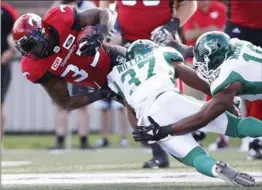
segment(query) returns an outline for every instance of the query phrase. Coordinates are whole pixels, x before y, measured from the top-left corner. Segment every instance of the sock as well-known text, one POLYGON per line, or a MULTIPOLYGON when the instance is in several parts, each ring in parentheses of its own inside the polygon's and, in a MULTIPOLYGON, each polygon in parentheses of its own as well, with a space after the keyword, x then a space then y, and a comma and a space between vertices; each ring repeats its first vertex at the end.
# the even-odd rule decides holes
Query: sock
POLYGON ((88 137, 86 136, 81 136, 80 139, 80 144, 83 145, 87 145, 88 139, 88 137))
POLYGON ((244 138, 245 137, 261 137, 262 135, 262 121, 259 120, 252 117, 241 118, 237 118, 228 113, 227 112, 228 120, 228 125, 226 133, 227 136, 244 138))
POLYGON ((167 160, 168 158, 166 153, 158 143, 153 143, 155 144, 151 144, 152 151, 153 155, 153 158, 157 158, 167 160))
POLYGON ((62 136, 58 135, 57 138, 57 144, 62 145, 64 144, 64 138, 65 140, 64 136, 62 136))
POLYGON ((199 154, 195 157, 193 161, 193 165, 196 169, 199 172, 207 176, 211 177, 215 177, 215 174, 213 168, 216 163, 216 160, 213 158, 209 156, 205 153, 200 153, 202 154, 199 154))
POLYGON ((213 173, 213 168, 216 163, 216 160, 208 155, 207 154, 202 147, 198 146, 193 149, 183 158, 179 158, 175 157, 176 159, 186 165, 195 167, 198 172, 200 172, 200 173, 210 177, 215 177, 215 175, 217 174, 213 173))

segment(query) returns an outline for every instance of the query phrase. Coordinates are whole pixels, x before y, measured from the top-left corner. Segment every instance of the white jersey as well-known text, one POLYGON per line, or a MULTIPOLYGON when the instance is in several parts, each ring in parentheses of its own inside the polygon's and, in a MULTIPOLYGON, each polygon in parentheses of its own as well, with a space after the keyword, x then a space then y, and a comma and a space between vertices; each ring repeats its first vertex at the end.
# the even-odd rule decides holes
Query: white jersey
POLYGON ((115 92, 124 97, 129 105, 138 113, 141 107, 149 100, 153 100, 156 96, 165 91, 175 89, 175 72, 174 68, 172 64, 172 60, 175 60, 183 62, 184 61, 182 56, 179 52, 172 48, 166 47, 160 47, 153 51, 140 57, 136 57, 136 60, 132 60, 121 65, 115 66, 109 74, 107 78, 109 87, 115 92))
POLYGON ((211 83, 211 91, 212 95, 213 95, 229 86, 232 82, 237 81, 241 82, 242 86, 241 92, 238 95, 242 98, 251 101, 262 99, 262 48, 254 45, 249 42, 241 40, 234 38, 236 39, 231 39, 230 43, 233 48, 233 53, 218 67, 214 73, 215 80, 211 83))

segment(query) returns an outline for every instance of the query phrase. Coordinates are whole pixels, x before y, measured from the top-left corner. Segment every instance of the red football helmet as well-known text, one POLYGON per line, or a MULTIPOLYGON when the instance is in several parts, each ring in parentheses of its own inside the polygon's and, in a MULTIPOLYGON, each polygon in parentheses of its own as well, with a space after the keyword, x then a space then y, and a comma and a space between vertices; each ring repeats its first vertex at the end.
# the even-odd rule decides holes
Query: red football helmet
POLYGON ((16 44, 16 48, 20 51, 23 56, 26 56, 32 58, 42 58, 48 56, 47 48, 48 42, 48 37, 44 28, 43 27, 42 18, 39 16, 30 12, 19 17, 14 24, 12 32, 13 40, 14 40, 16 44))

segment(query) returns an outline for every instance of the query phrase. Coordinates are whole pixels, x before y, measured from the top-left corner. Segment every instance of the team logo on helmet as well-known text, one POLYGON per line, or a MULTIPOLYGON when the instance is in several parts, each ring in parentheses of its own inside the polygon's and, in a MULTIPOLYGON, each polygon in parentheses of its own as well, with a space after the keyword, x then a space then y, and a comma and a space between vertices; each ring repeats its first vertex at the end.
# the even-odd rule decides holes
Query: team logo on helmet
POLYGON ((199 53, 200 57, 207 56, 207 57, 211 55, 211 54, 216 52, 218 49, 217 45, 218 43, 218 39, 214 39, 210 40, 204 43, 204 45, 199 47, 199 53))

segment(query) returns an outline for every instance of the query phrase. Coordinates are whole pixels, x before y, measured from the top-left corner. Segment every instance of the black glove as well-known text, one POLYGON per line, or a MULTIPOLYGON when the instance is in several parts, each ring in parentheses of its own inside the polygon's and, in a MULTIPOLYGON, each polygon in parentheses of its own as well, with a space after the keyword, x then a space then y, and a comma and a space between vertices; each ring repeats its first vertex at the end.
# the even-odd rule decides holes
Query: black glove
POLYGON ((133 132, 133 137, 136 142, 140 142, 155 141, 161 140, 169 135, 173 135, 173 131, 171 125, 165 126, 160 127, 158 123, 156 123, 149 115, 148 120, 149 120, 151 124, 148 126, 137 126, 133 132))
POLYGON ((124 105, 124 98, 123 98, 114 92, 107 86, 101 89, 103 89, 104 98, 102 99, 113 100, 114 100, 124 105))
POLYGON ((173 40, 173 35, 174 37, 179 29, 180 24, 180 20, 179 19, 174 17, 175 18, 172 18, 170 22, 169 22, 165 25, 164 26, 160 26, 155 29, 151 32, 151 40, 152 40, 159 45, 164 46, 172 40, 173 40))
POLYGON ((101 46, 103 42, 107 35, 108 31, 107 32, 107 27, 102 25, 103 26, 99 26, 99 27, 96 34, 92 36, 87 36, 80 41, 81 46, 80 49, 81 55, 90 56, 95 56, 96 53, 101 46))

